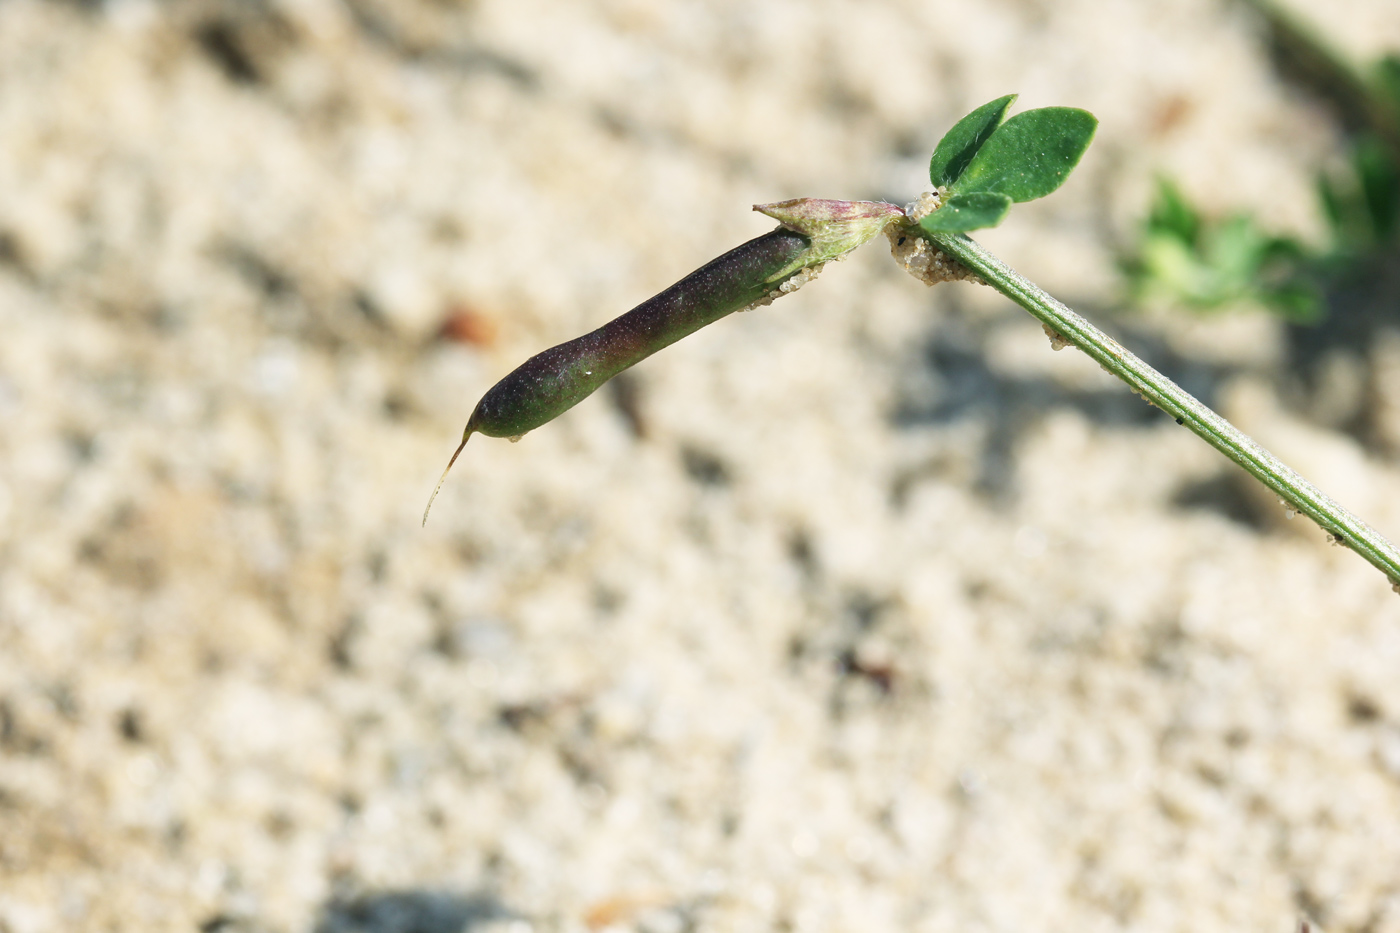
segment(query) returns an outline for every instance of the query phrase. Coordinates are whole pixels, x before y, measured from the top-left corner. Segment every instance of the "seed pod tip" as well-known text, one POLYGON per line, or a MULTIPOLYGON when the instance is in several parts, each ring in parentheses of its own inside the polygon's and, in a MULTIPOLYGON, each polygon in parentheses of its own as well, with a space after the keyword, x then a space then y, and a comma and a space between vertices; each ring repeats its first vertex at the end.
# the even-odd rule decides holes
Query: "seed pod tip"
POLYGON ((454 452, 433 491, 423 514, 421 527, 425 527, 427 518, 432 506, 452 467, 465 446, 473 431, 469 426, 464 432, 462 439, 458 447, 454 452))

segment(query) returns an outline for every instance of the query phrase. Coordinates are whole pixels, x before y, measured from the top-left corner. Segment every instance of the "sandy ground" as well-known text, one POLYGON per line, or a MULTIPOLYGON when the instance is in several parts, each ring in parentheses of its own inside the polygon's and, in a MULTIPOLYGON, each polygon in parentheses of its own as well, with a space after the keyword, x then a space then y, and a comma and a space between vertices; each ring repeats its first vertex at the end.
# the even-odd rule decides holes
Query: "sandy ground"
MULTIPOLYGON (((1052 353, 1037 325, 990 291, 963 284, 927 289, 898 270, 878 241, 789 299, 707 328, 519 444, 474 439, 422 530, 419 512, 478 395, 532 352, 593 327, 770 224, 748 205, 800 195, 908 201, 921 191, 928 151, 956 116, 999 94, 1093 109, 1103 127, 1081 170, 1055 198, 1022 207, 982 241, 1060 297, 1112 326, 1378 527, 1400 535, 1400 334, 1380 331, 1361 357, 1339 357, 1314 397, 1287 391, 1287 335, 1267 317, 1118 316, 1115 262, 1163 169, 1220 212, 1250 208, 1278 228, 1317 232, 1310 173, 1338 151, 1323 110, 1278 81, 1249 16, 1218 0, 465 0, 55 1, 7 0, 0 21, 0 931, 418 933, 569 931, 1279 931, 1306 911, 1333 932, 1400 932, 1400 600, 1377 573, 1254 490, 1203 445, 1071 352, 1052 353), (1328 427, 1326 399, 1365 410, 1369 440, 1328 427)), ((1326 7, 1339 41, 1368 54, 1400 43, 1391 0, 1338 0, 1326 7)))

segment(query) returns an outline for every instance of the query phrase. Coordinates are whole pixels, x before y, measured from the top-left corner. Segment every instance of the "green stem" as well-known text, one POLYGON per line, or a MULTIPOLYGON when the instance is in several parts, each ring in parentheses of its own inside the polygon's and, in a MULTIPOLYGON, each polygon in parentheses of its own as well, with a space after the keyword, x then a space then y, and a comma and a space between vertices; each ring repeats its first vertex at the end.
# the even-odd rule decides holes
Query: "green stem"
POLYGON ((1096 360, 1099 364, 1270 488, 1292 507, 1312 518, 1318 525, 1350 547, 1387 576, 1400 592, 1400 553, 1386 538, 1357 518, 1224 419, 1095 326, 1013 270, 963 233, 933 233, 911 225, 906 232, 924 237, 1040 320, 1046 327, 1096 360))

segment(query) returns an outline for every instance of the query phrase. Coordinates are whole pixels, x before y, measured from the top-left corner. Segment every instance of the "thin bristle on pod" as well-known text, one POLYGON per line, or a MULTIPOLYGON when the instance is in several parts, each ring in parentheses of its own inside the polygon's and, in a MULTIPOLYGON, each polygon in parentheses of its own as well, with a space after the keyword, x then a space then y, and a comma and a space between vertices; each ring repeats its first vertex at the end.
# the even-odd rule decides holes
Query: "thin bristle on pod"
POLYGON ((461 442, 451 457, 429 499, 422 518, 422 527, 426 527, 426 521, 432 506, 452 467, 465 446, 472 433, 470 428, 465 431, 461 442))

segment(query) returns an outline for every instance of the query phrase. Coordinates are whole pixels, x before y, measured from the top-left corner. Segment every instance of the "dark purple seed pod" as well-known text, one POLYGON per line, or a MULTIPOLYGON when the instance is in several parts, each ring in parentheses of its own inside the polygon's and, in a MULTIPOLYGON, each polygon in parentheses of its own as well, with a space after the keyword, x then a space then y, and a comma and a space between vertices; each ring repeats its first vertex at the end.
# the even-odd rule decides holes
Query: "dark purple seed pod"
POLYGON ((629 311, 592 332, 539 353, 508 374, 483 396, 467 422, 466 432, 496 437, 518 437, 552 420, 591 394, 616 374, 708 324, 763 299, 779 284, 767 281, 808 250, 812 242, 805 236, 780 228, 742 244, 629 311))
POLYGON ((727 315, 770 300, 796 289, 812 275, 807 270, 844 253, 874 236, 890 221, 904 214, 897 206, 882 203, 799 199, 754 207, 780 221, 784 226, 736 247, 626 313, 590 333, 538 353, 503 378, 483 396, 469 418, 459 445, 433 494, 433 498, 471 434, 516 439, 564 413, 617 374, 663 348, 727 315))

